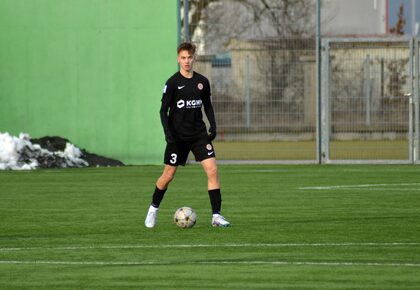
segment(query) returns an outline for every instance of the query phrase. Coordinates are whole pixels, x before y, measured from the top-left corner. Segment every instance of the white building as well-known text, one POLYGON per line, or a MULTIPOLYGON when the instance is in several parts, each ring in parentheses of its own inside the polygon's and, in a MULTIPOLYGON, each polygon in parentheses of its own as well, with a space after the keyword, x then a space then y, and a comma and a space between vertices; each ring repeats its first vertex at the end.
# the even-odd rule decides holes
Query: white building
MULTIPOLYGON (((322 35, 359 35, 363 36, 370 35, 378 35, 387 33, 388 25, 387 27, 389 13, 388 8, 388 0, 323 0, 321 15, 322 19, 322 35)), ((396 11, 392 11, 392 13, 399 13, 396 11)))

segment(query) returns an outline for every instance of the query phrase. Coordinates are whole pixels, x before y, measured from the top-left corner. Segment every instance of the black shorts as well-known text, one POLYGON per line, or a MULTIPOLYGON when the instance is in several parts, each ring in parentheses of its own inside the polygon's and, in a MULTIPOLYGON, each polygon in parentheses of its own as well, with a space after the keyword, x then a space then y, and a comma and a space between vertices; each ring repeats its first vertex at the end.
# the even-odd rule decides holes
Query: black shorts
POLYGON ((209 158, 215 157, 215 152, 212 143, 208 140, 208 136, 203 136, 191 141, 185 141, 173 143, 167 143, 165 151, 164 160, 164 164, 175 166, 181 165, 185 165, 190 151, 194 154, 196 161, 202 161, 209 158))

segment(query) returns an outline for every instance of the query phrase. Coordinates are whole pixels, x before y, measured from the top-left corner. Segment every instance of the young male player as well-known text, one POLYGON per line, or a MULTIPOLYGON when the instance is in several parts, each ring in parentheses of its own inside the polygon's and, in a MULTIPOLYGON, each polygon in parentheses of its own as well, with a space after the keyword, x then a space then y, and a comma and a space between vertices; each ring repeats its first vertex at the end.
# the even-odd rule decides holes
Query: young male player
POLYGON ((178 165, 185 166, 190 150, 194 155, 196 160, 200 162, 208 178, 208 192, 213 213, 212 222, 213 227, 227 227, 231 224, 220 214, 222 201, 214 148, 211 141, 216 138, 216 125, 214 113, 210 98, 211 96, 210 85, 208 79, 202 75, 193 71, 193 65, 196 48, 194 44, 188 43, 181 43, 177 49, 177 60, 180 66, 180 70, 168 79, 164 87, 160 115, 161 120, 167 144, 164 155, 164 167, 162 175, 157 180, 151 203, 145 221, 145 226, 151 228, 155 226, 159 207, 169 184, 174 178, 178 165), (203 120, 202 106, 210 124, 209 133, 203 120))

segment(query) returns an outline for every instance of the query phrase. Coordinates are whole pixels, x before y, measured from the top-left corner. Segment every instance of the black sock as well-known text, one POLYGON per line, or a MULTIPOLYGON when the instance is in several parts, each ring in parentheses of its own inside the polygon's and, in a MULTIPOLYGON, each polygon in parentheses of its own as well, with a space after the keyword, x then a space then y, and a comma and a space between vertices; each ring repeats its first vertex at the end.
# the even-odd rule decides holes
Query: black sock
POLYGON ((213 215, 214 214, 220 214, 221 208, 222 199, 221 197, 221 193, 220 189, 214 189, 208 191, 212 208, 213 215))
POLYGON ((157 187, 155 187, 155 190, 152 199, 152 206, 156 207, 154 208, 159 208, 161 202, 167 189, 161 190, 157 187))

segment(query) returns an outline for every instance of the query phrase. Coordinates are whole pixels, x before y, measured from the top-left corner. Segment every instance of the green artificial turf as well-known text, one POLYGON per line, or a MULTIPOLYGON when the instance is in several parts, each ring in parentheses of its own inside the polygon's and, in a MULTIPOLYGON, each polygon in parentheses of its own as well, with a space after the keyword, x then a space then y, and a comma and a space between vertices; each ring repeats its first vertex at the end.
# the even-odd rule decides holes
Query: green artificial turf
POLYGON ((420 167, 407 165, 219 165, 223 199, 223 214, 233 225, 229 228, 212 228, 210 207, 204 173, 199 165, 191 165, 179 169, 176 177, 162 202, 157 225, 154 229, 144 228, 144 220, 156 179, 162 171, 162 166, 138 166, 115 168, 95 168, 18 172, 6 171, 0 172, 0 288, 5 289, 217 289, 419 289, 420 278, 420 167), (183 205, 194 207, 199 219, 193 229, 178 229, 172 222, 174 210, 183 205))

